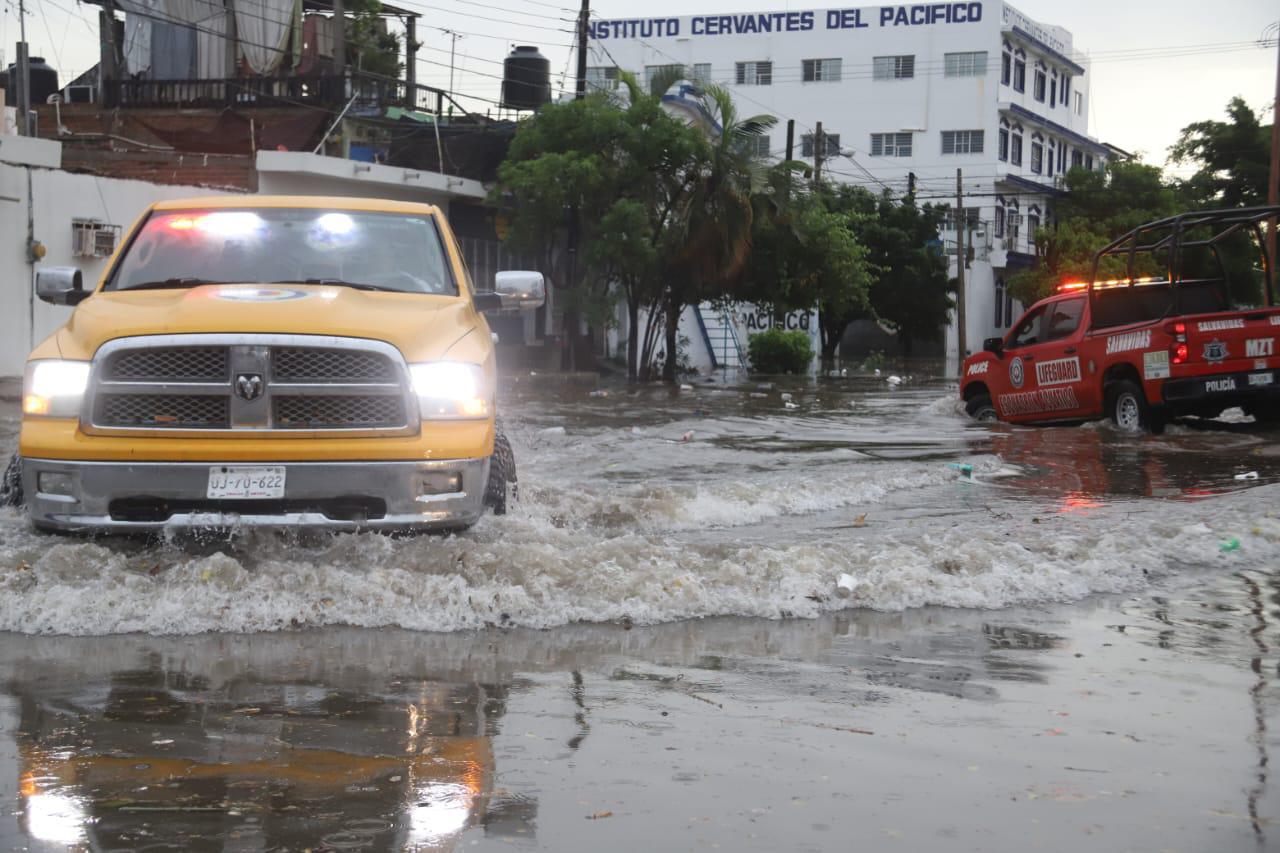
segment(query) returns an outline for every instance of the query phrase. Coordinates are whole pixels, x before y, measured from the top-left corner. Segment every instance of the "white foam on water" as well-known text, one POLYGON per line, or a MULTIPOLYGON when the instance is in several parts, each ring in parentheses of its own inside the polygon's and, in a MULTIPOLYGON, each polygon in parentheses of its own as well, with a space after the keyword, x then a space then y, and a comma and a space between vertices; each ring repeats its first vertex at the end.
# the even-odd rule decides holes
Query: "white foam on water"
POLYGON ((1092 593, 1133 590, 1162 575, 1190 567, 1236 571, 1280 562, 1280 485, 1195 502, 1123 503, 1080 514, 999 520, 977 510, 968 519, 928 518, 887 528, 838 530, 822 542, 765 547, 685 542, 675 535, 630 533, 605 537, 592 527, 559 527, 533 514, 486 519, 464 537, 395 539, 371 534, 337 536, 310 548, 256 533, 236 550, 194 556, 171 547, 135 552, 88 541, 37 536, 15 512, 0 513, 0 630, 66 634, 242 632, 337 624, 451 631, 497 624, 546 628, 572 623, 629 619, 642 624, 718 615, 807 618, 843 606, 895 610, 932 605, 986 608, 1077 599, 1092 593), (845 572, 857 580, 849 598, 834 595, 835 582, 845 572), (1238 538, 1239 549, 1222 551, 1222 542, 1238 538))

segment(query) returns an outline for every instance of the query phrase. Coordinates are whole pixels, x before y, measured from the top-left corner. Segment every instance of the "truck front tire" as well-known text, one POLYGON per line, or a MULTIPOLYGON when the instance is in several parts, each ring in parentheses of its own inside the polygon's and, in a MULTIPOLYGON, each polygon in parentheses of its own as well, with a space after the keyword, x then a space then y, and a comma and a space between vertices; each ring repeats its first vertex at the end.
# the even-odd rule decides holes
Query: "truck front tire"
POLYGON ((24 505, 24 498, 22 482, 21 463, 20 457, 16 453, 11 456, 3 476, 0 480, 0 506, 17 507, 24 505))
POLYGON ((998 420, 998 414, 989 395, 981 394, 973 397, 966 404, 966 411, 973 420, 981 422, 994 422, 998 420))
POLYGON ((506 515, 508 498, 516 498, 517 476, 514 455, 509 441, 503 432, 497 431, 495 438, 493 455, 490 462, 489 477, 484 498, 484 505, 492 509, 494 515, 506 515))

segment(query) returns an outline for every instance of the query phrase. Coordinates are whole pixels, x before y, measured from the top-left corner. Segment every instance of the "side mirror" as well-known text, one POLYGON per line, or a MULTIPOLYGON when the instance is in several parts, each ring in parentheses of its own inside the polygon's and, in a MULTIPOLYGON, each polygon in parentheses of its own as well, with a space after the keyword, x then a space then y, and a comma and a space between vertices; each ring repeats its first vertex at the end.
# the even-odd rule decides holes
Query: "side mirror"
POLYGON ((999 337, 992 337, 984 340, 983 347, 984 351, 990 352, 999 357, 1003 357, 1003 339, 999 337))
POLYGON ((90 292, 84 290, 81 270, 74 267, 50 267, 39 269, 36 274, 36 293, 39 299, 50 304, 74 306, 89 296, 90 292))
POLYGON ((502 271, 495 274, 495 291, 475 293, 475 303, 478 310, 485 311, 516 310, 541 307, 545 298, 545 282, 542 273, 534 271, 502 271))

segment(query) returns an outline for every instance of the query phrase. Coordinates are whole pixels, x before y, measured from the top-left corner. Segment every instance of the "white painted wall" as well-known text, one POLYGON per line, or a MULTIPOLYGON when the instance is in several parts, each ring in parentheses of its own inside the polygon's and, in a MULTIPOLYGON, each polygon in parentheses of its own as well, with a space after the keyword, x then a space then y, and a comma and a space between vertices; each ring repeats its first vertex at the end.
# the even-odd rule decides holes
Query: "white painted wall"
POLYGON ((199 187, 155 185, 141 181, 121 180, 66 172, 59 169, 28 165, 32 162, 50 165, 50 156, 58 157, 59 143, 39 140, 22 140, 26 143, 41 143, 38 158, 25 148, 20 159, 12 142, 16 137, 0 138, 0 293, 0 376, 19 376, 31 348, 65 323, 72 309, 45 304, 34 298, 34 270, 41 267, 76 266, 83 271, 86 287, 94 286, 105 271, 108 259, 79 258, 72 255, 72 219, 90 218, 121 226, 123 234, 149 204, 164 199, 225 194, 199 187), (27 263, 28 175, 34 204, 34 237, 48 249, 45 258, 34 266, 27 263))

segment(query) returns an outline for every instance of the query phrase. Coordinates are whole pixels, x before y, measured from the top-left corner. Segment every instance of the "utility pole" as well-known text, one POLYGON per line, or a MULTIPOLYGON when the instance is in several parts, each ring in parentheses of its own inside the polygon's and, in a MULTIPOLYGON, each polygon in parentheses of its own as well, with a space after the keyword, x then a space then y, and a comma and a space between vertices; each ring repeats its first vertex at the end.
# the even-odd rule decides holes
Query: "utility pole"
POLYGON ((457 40, 462 37, 459 33, 451 30, 442 28, 441 31, 451 37, 450 64, 449 93, 452 95, 454 91, 454 78, 455 66, 456 44, 457 40))
MULTIPOLYGON (((1268 196, 1268 205, 1280 205, 1280 27, 1277 27, 1277 74, 1271 137, 1271 151, 1268 196)), ((1268 254, 1271 273, 1273 296, 1276 289, 1280 288, 1280 266, 1277 262, 1277 230, 1280 226, 1280 220, 1273 216, 1270 221, 1268 254)))
POLYGON ((825 139, 822 122, 819 121, 815 123, 814 144, 814 181, 815 187, 821 183, 821 176, 822 166, 825 155, 825 139))
POLYGON ((957 333, 959 370, 963 371, 963 363, 966 357, 966 317, 965 248, 963 234, 967 234, 967 217, 963 209, 962 169, 956 168, 956 206, 954 220, 956 231, 957 255, 957 283, 958 287, 956 315, 957 319, 957 333))
POLYGON ((15 71, 17 77, 18 99, 17 107, 19 112, 18 129, 20 134, 24 136, 31 136, 30 117, 30 70, 29 49, 25 36, 25 5, 24 0, 20 0, 18 5, 20 29, 20 40, 17 46, 17 59, 15 71))
POLYGON ((794 119, 788 119, 787 123, 786 138, 785 158, 788 162, 793 159, 794 149, 794 137, 795 123, 794 119))
POLYGON ((908 189, 907 196, 913 203, 916 190, 917 175, 913 172, 908 172, 908 189))
MULTIPOLYGON (((344 0, 333 0, 333 22, 334 56, 335 69, 338 77, 345 77, 346 71, 346 33, 345 24, 346 18, 345 13, 344 0)), ((343 98, 347 97, 344 81, 342 85, 343 98)))
POLYGON ((587 56, 587 45, 589 26, 589 0, 582 0, 579 15, 577 47, 577 64, 576 99, 584 99, 586 92, 587 56))

